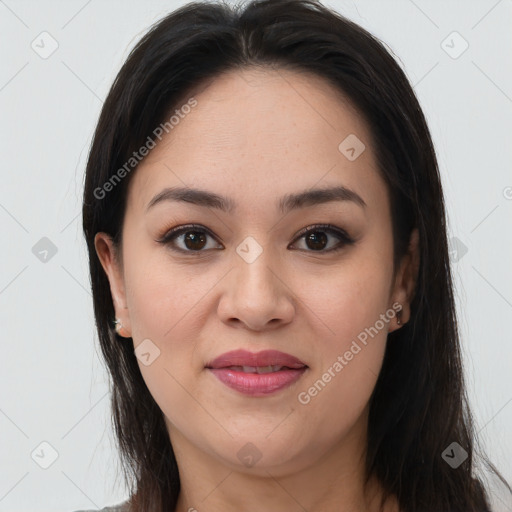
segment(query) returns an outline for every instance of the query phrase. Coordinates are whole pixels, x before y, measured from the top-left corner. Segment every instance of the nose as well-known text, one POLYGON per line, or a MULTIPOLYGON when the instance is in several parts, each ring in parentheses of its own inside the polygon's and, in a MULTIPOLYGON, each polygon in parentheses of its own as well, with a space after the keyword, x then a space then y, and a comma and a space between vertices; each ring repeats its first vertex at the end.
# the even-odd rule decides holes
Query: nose
POLYGON ((229 274, 229 279, 225 284, 225 290, 218 304, 218 313, 222 321, 234 325, 238 324, 250 330, 258 331, 278 328, 292 321, 295 311, 295 302, 291 287, 291 283, 287 283, 284 274, 275 263, 271 261, 270 251, 264 250, 255 261, 249 262, 236 255, 234 263, 235 267, 229 274))

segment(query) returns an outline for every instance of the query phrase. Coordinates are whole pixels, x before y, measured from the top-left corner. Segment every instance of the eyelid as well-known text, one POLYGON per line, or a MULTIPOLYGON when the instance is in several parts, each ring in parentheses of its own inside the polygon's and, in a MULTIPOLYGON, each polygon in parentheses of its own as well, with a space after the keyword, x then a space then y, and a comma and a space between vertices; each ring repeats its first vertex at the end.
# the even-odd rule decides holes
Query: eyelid
POLYGON ((346 241, 346 243, 352 240, 346 231, 336 226, 329 224, 313 224, 301 229, 297 234, 294 240, 294 242, 309 232, 320 231, 330 232, 335 234, 339 237, 346 241))

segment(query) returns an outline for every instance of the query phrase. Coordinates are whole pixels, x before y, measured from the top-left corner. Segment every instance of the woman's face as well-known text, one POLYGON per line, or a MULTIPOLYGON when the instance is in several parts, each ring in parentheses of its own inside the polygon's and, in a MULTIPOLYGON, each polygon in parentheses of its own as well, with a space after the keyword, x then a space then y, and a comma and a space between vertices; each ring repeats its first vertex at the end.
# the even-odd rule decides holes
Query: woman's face
POLYGON ((123 230, 122 266, 114 260, 110 239, 102 233, 96 237, 96 249, 109 278, 117 315, 133 342, 143 379, 165 416, 176 455, 195 452, 199 456, 243 471, 282 474, 312 465, 326 455, 364 439, 368 402, 381 367, 388 333, 396 328, 396 301, 403 306, 402 322, 407 321, 409 285, 404 265, 395 280, 392 272, 393 246, 390 206, 386 186, 379 174, 368 129, 362 118, 335 89, 318 77, 281 70, 246 70, 223 75, 194 97, 198 104, 180 112, 179 121, 138 166, 129 186, 123 230), (154 198, 169 188, 189 192, 185 200, 168 194, 155 202, 154 198), (198 201, 197 190, 225 198, 225 209, 218 200, 198 201), (159 241, 174 227, 196 224, 163 243, 159 241), (211 364, 219 356, 238 349, 252 353, 239 358, 228 356, 211 364), (271 350, 287 355, 263 357, 250 355, 271 350), (330 196, 314 190, 336 189, 330 196))

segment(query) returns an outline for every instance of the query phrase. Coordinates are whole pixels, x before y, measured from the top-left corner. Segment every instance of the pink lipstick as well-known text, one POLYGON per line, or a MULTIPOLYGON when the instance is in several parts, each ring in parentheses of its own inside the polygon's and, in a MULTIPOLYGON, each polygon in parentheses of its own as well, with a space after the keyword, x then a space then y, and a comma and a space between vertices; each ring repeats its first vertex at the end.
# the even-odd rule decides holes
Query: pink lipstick
POLYGON ((308 368, 304 363, 295 357, 285 353, 273 350, 267 350, 256 353, 252 353, 244 350, 238 350, 225 353, 210 362, 206 366, 219 380, 229 387, 244 394, 252 396, 265 396, 276 392, 287 387, 297 381, 308 368))

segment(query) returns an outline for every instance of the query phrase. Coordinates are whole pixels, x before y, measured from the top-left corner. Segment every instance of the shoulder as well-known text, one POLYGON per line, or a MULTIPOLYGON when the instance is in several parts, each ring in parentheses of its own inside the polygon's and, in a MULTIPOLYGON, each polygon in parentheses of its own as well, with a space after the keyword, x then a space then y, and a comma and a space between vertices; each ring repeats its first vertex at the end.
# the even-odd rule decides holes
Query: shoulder
POLYGON ((101 509, 97 510, 87 509, 89 510, 78 510, 73 512, 129 512, 129 506, 128 501, 124 501, 124 502, 111 506, 107 506, 101 509))

